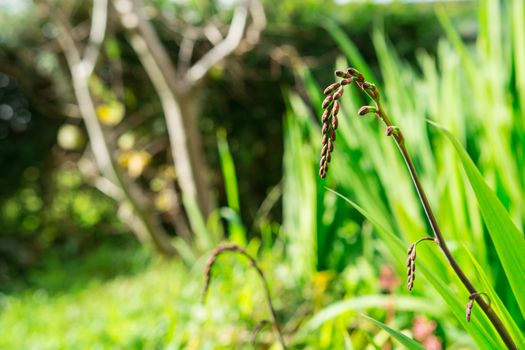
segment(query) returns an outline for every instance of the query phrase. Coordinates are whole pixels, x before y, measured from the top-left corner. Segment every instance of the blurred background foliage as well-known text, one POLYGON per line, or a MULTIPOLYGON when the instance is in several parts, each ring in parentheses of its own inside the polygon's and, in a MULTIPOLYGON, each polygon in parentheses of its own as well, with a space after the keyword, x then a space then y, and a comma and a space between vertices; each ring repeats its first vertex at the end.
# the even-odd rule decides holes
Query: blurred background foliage
MULTIPOLYGON (((294 348, 329 349, 397 348, 398 344, 359 314, 367 314, 416 339, 428 349, 494 349, 502 346, 492 327, 475 308, 473 325, 464 322, 464 306, 469 298, 436 249, 422 245, 418 256, 432 274, 421 272, 413 296, 405 292, 404 248, 428 230, 400 157, 375 121, 357 121, 353 116, 363 101, 357 95, 345 94, 342 125, 333 168, 327 182, 317 179, 321 88, 332 81, 334 69, 353 65, 379 84, 386 98, 387 109, 404 131, 432 203, 458 260, 497 304, 522 346, 523 312, 500 261, 454 149, 425 119, 433 119, 446 127, 460 140, 521 231, 525 228, 523 198, 525 75, 524 9, 520 2, 471 1, 425 3, 409 2, 262 1, 266 23, 258 39, 236 49, 185 91, 185 85, 173 88, 184 112, 196 125, 199 141, 189 149, 204 156, 205 166, 194 168, 206 178, 198 191, 209 192, 209 202, 186 202, 177 164, 172 163, 173 143, 162 98, 131 38, 134 33, 115 9, 120 1, 110 1, 108 29, 94 73, 86 83, 118 173, 138 201, 124 200, 112 189, 118 181, 102 175, 89 146, 93 144, 58 37, 60 20, 67 17, 72 35, 82 49, 90 31, 91 1, 7 1, 0 5, 0 327, 5 331, 0 348, 56 348, 211 349, 250 348, 251 330, 267 316, 259 280, 240 258, 220 257, 206 305, 199 304, 205 263, 211 248, 222 240, 235 241, 257 257, 268 278, 287 341, 294 348), (137 229, 137 208, 144 210, 173 243, 178 256, 171 259, 137 229), (356 210, 324 187, 328 186, 357 202, 366 212, 356 210)), ((208 26, 224 37, 238 3, 233 1, 155 1, 144 1, 144 15, 179 72, 198 62, 214 45, 208 26), (190 37, 194 55, 184 61, 181 53, 190 37)), ((278 348, 269 326, 258 336, 258 348, 278 348)))

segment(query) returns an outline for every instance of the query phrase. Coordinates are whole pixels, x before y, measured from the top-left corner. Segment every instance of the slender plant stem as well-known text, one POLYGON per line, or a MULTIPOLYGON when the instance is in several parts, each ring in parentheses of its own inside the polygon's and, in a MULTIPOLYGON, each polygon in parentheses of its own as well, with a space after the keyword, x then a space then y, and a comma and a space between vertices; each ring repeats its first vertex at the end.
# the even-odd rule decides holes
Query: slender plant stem
MULTIPOLYGON (((429 223, 439 246, 455 273, 469 292, 471 296, 478 304, 489 319, 509 349, 513 350, 517 350, 517 347, 500 319, 487 302, 483 299, 481 293, 474 286, 453 256, 448 247, 429 203, 425 192, 419 179, 412 161, 406 148, 401 130, 397 129, 392 135, 399 150, 405 162, 411 177, 413 183, 416 188, 419 198, 424 210, 429 223)), ((377 107, 376 115, 385 123, 388 128, 393 126, 378 99, 373 99, 377 107)))
MULTIPOLYGON (((328 86, 323 92, 326 96, 322 104, 324 111, 322 118, 323 125, 322 130, 323 136, 319 176, 325 178, 331 156, 338 122, 337 117, 340 107, 338 99, 342 96, 344 86, 353 82, 367 95, 371 98, 375 106, 362 106, 357 113, 361 116, 373 113, 385 124, 387 136, 392 136, 405 162, 435 238, 426 237, 411 245, 410 251, 418 243, 423 240, 432 239, 437 243, 457 276, 469 292, 469 301, 475 300, 481 308, 497 331, 508 348, 512 350, 517 350, 516 346, 502 322, 488 303, 482 297, 485 293, 478 292, 455 259, 449 249, 432 210, 408 152, 406 148, 403 135, 399 128, 393 125, 381 104, 379 91, 375 85, 366 81, 363 75, 354 68, 348 68, 346 72, 339 70, 335 71, 336 76, 343 79, 328 86)), ((409 281, 408 288, 412 290, 413 280, 413 266, 409 264, 409 281)), ((468 303, 467 312, 467 322, 469 320, 472 303, 468 303)), ((412 258, 410 255, 408 261, 412 264, 415 259, 415 254, 412 258)))
POLYGON ((234 244, 222 244, 215 249, 209 259, 205 271, 205 283, 202 295, 202 302, 204 302, 209 288, 212 274, 212 269, 219 255, 223 254, 225 252, 230 252, 242 255, 249 260, 250 264, 256 271, 263 285, 266 302, 272 318, 272 323, 275 333, 277 334, 278 340, 283 350, 287 349, 275 309, 273 305, 268 283, 263 271, 259 267, 256 260, 242 248, 234 244))
POLYGON ((286 347, 278 319, 276 313, 275 309, 273 306, 268 284, 262 271, 255 262, 254 258, 249 257, 254 267, 257 271, 262 281, 264 288, 266 300, 269 307, 269 310, 272 316, 273 325, 275 332, 277 335, 280 343, 283 350, 286 350, 286 347))

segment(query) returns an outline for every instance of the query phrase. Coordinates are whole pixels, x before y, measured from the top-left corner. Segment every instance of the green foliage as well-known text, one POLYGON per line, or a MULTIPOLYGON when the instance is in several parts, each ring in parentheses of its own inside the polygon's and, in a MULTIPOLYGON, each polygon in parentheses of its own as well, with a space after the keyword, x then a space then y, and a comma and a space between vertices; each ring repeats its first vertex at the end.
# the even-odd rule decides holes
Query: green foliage
POLYGON ((397 341, 403 345, 408 349, 413 350, 420 350, 424 349, 424 347, 405 335, 389 327, 383 323, 369 317, 366 318, 370 320, 371 321, 376 325, 386 331, 394 337, 397 341))
POLYGON ((519 232, 515 225, 494 192, 490 189, 466 152, 461 145, 450 133, 445 130, 444 133, 451 141, 457 151, 471 185, 477 197, 479 206, 494 246, 518 303, 523 314, 525 314, 525 286, 522 282, 522 272, 525 271, 525 256, 522 250, 524 248, 523 233, 519 232))
MULTIPOLYGON (((285 89, 287 111, 283 125, 283 145, 282 220, 273 208, 281 187, 269 194, 251 231, 247 219, 261 201, 261 187, 278 181, 274 163, 259 160, 280 158, 279 102, 273 100, 280 91, 268 82, 259 91, 252 80, 270 80, 274 77, 260 61, 269 53, 264 49, 247 58, 248 63, 258 68, 242 77, 257 75, 239 90, 239 78, 225 72, 211 78, 202 126, 209 149, 222 173, 220 196, 225 204, 205 222, 194 205, 184 208, 197 229, 196 251, 207 251, 225 236, 245 246, 257 258, 270 283, 272 295, 290 347, 300 349, 383 348, 394 337, 410 348, 415 316, 423 315, 436 320, 444 348, 501 349, 501 340, 481 311, 474 306, 471 324, 464 319, 468 295, 436 247, 423 244, 418 247, 418 274, 413 295, 405 292, 405 255, 408 244, 427 234, 428 228, 416 196, 397 150, 372 118, 357 120, 356 113, 363 97, 346 91, 332 168, 326 182, 317 177, 320 132, 317 121, 322 91, 315 77, 332 68, 325 57, 313 74, 303 64, 295 64, 300 93, 285 89), (394 277, 385 290, 383 267, 392 267, 394 277), (362 321, 357 312, 367 312, 379 328, 362 321), (228 128, 229 142, 223 132, 216 133, 217 124, 228 128), (246 101, 257 102, 246 119, 246 101)), ((415 67, 402 58, 408 51, 401 40, 390 42, 382 30, 373 31, 373 45, 368 44, 368 34, 350 40, 339 25, 318 15, 331 12, 336 5, 310 1, 305 4, 279 1, 269 10, 278 13, 268 34, 272 41, 288 26, 314 22, 323 26, 312 31, 317 46, 293 29, 294 45, 307 53, 327 52, 331 63, 330 35, 346 58, 339 58, 336 67, 356 66, 381 87, 389 114, 404 131, 408 145, 452 252, 480 290, 489 295, 492 305, 521 349, 525 347, 523 309, 522 258, 519 252, 523 249, 525 165, 525 80, 524 10, 521 1, 508 2, 502 8, 489 1, 480 3, 479 37, 476 47, 466 45, 443 10, 437 13, 449 40, 425 42, 437 55, 418 50, 415 67), (458 141, 452 145, 424 120, 431 119, 446 127, 458 141), (369 63, 372 47, 377 55, 379 68, 369 63)), ((184 261, 162 262, 150 259, 150 253, 119 239, 96 250, 92 247, 109 232, 123 233, 122 225, 115 220, 115 207, 111 201, 85 185, 78 172, 67 167, 51 172, 37 171, 21 160, 9 177, 18 181, 1 202, 2 237, 17 242, 14 257, 24 256, 20 247, 40 252, 51 246, 55 254, 44 254, 41 269, 24 275, 32 289, 0 296, 0 348, 132 348, 216 349, 249 348, 250 333, 259 320, 269 319, 257 276, 247 267, 226 256, 218 261, 206 304, 199 305, 206 257, 197 258, 189 246, 181 241, 184 261)), ((126 109, 140 113, 139 106, 152 109, 153 118, 127 136, 132 148, 163 137, 165 128, 146 85, 137 84, 144 78, 117 35, 108 42, 106 52, 112 65, 121 60, 136 76, 124 76, 138 90, 124 92, 126 109)), ((201 24, 220 2, 192 1, 180 14, 172 2, 159 0, 164 15, 201 24)), ((365 33, 366 5, 347 17, 346 9, 335 15, 354 26, 357 33, 365 33)), ((38 56, 42 66, 56 79, 61 79, 56 57, 49 53, 38 56)), ((139 181, 164 188, 174 177, 146 173, 139 181)), ((98 97, 108 103, 116 99, 109 79, 100 81, 98 97)), ((266 327, 258 338, 262 348, 277 347, 272 331, 266 327)), ((164 153, 152 157, 153 168, 164 162, 164 153)), ((399 19, 410 17, 399 6, 399 19)))
MULTIPOLYGON (((180 262, 152 261, 147 268, 138 269, 133 276, 120 276, 104 283, 93 280, 82 288, 49 293, 44 289, 28 291, 17 296, 0 295, 1 314, 0 319, 3 335, 0 340, 0 349, 32 348, 45 349, 70 348, 111 348, 144 349, 172 348, 197 349, 209 348, 220 349, 250 349, 249 336, 251 330, 259 320, 268 318, 267 309, 258 307, 265 302, 258 278, 251 268, 236 262, 234 256, 225 256, 218 260, 206 305, 200 304, 199 298, 204 279, 202 273, 205 260, 201 260, 191 269, 180 262)), ((287 295, 282 283, 273 273, 267 273, 275 294, 287 295)), ((277 271, 267 255, 260 263, 263 269, 277 271)), ((114 253, 106 252, 95 257, 102 263, 102 255, 116 262, 114 253)), ((273 337, 270 329, 263 332, 261 338, 273 337)), ((129 259, 141 260, 133 257, 137 252, 128 251, 129 259)))
MULTIPOLYGON (((451 40, 439 42, 437 58, 423 52, 418 53, 418 69, 406 64, 398 55, 381 31, 374 31, 373 39, 383 80, 380 84, 388 113, 404 132, 408 149, 413 158, 447 241, 453 248, 453 254, 476 285, 483 285, 496 300, 495 294, 504 301, 495 310, 508 326, 519 348, 523 346, 523 337, 517 330, 524 325, 523 314, 518 305, 522 294, 517 279, 523 269, 519 251, 523 250, 523 205, 524 181, 520 169, 525 168, 522 108, 520 80, 513 67, 525 65, 521 57, 524 43, 515 41, 503 27, 503 23, 523 23, 525 12, 512 13, 511 9, 520 9, 513 1, 501 9, 494 1, 480 4, 480 34, 475 51, 465 45, 442 11, 438 14, 451 40), (494 196, 470 163, 465 164, 465 153, 458 159, 452 146, 442 141, 427 124, 425 118, 432 119, 445 126, 466 146, 485 180, 496 191, 494 196), (465 178, 462 167, 469 165, 465 178), (473 189, 467 186, 467 180, 472 183, 473 189)), ((362 97, 348 91, 342 98, 343 110, 328 185, 361 205, 352 205, 377 227, 373 240, 375 253, 392 262, 400 276, 404 275, 404 252, 410 243, 425 235, 429 231, 418 200, 403 163, 390 139, 386 138, 373 118, 357 120, 356 111, 363 102, 362 97)), ((469 325, 463 317, 468 295, 438 250, 430 244, 418 250, 419 276, 424 277, 416 282, 415 293, 436 301, 436 291, 445 300, 451 313, 440 322, 458 322, 470 335, 478 348, 503 348, 501 341, 489 322, 478 309, 469 325)), ((327 22, 324 26, 340 45, 350 64, 341 59, 337 64, 338 69, 357 64, 361 71, 373 72, 353 44, 335 24, 327 22)), ((309 120, 303 124, 304 143, 317 151, 320 143, 318 124, 305 117, 309 112, 298 97, 291 93, 290 105, 297 119, 309 120)), ((312 105, 320 106, 319 88, 309 89, 316 84, 306 70, 300 69, 312 105)), ((304 192, 316 188, 316 196, 324 196, 324 190, 310 182, 310 189, 303 188, 297 192, 304 192)), ((448 345, 461 340, 447 338, 448 345)))

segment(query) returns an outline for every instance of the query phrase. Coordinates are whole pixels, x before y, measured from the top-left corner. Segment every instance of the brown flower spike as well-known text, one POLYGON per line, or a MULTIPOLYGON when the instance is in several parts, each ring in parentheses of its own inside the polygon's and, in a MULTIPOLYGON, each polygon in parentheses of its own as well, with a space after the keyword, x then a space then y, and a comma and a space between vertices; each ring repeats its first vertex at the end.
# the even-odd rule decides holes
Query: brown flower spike
POLYGON ((343 79, 328 86, 323 92, 326 96, 322 104, 324 111, 322 117, 322 146, 320 164, 319 175, 321 178, 325 178, 328 170, 328 166, 331 160, 331 154, 334 148, 334 143, 336 139, 336 131, 339 125, 338 116, 340 109, 340 99, 344 93, 343 86, 351 84, 354 78, 349 72, 336 71, 335 75, 343 79))
POLYGON ((415 245, 413 242, 409 247, 407 253, 408 254, 407 263, 406 261, 408 271, 407 272, 408 278, 407 283, 407 287, 410 292, 413 288, 415 277, 415 268, 416 252, 415 245))
POLYGON ((484 296, 487 300, 488 305, 490 306, 491 302, 490 298, 489 298, 488 294, 487 294, 483 292, 479 292, 475 293, 472 293, 469 297, 469 302, 467 303, 466 310, 466 321, 470 323, 471 317, 471 315, 474 304, 474 299, 479 296, 479 297, 484 296))
POLYGON ((408 275, 407 283, 407 287, 410 292, 413 289, 415 277, 415 273, 416 267, 415 263, 416 259, 416 248, 419 243, 423 241, 433 241, 437 243, 435 239, 431 237, 424 237, 415 242, 410 244, 408 250, 407 248, 407 253, 408 257, 406 262, 407 268, 407 277, 408 275))

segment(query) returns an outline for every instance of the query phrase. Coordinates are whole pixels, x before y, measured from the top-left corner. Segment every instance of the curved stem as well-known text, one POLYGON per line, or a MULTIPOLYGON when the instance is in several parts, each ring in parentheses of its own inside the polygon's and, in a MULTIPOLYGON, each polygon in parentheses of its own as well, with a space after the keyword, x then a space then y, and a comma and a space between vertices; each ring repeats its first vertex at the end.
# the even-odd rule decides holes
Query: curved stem
POLYGON ((202 295, 202 302, 204 303, 210 283, 212 274, 211 273, 212 268, 216 261, 219 255, 225 252, 231 252, 242 255, 249 260, 250 264, 256 271, 263 285, 266 301, 272 318, 272 322, 275 333, 277 334, 278 340, 283 350, 287 349, 275 309, 273 305, 268 283, 263 271, 259 267, 255 259, 240 246, 233 244, 222 244, 214 250, 207 263, 205 271, 205 283, 202 295))
MULTIPOLYGON (((392 135, 399 150, 405 162, 429 223, 439 246, 455 273, 469 292, 471 296, 478 304, 495 328, 508 348, 513 350, 517 350, 517 347, 500 319, 487 302, 480 296, 485 293, 478 292, 453 256, 448 247, 429 203, 425 192, 419 179, 412 161, 405 146, 404 139, 401 131, 397 130, 392 135)), ((377 107, 377 115, 387 126, 393 126, 382 108, 381 104, 375 100, 377 107)))

